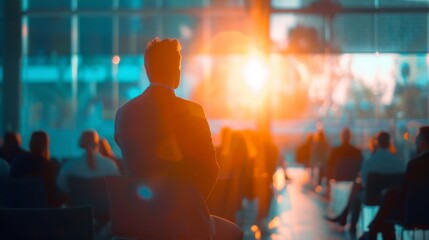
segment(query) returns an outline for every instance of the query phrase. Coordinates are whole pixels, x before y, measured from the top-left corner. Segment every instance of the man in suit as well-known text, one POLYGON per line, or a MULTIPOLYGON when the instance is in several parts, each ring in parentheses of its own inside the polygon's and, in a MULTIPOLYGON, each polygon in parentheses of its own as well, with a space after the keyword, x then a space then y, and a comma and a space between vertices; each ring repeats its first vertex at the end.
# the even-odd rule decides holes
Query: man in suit
MULTIPOLYGON (((127 103, 117 111, 115 123, 115 140, 121 150, 129 175, 137 177, 162 175, 169 176, 183 170, 190 185, 194 187, 201 196, 199 202, 192 202, 196 206, 205 206, 204 199, 208 198, 217 178, 219 169, 216 159, 215 152, 212 142, 210 130, 202 106, 175 96, 174 90, 178 87, 180 82, 181 64, 180 43, 175 39, 168 39, 160 40, 156 38, 148 43, 145 53, 145 69, 151 85, 140 95, 127 103)), ((211 237, 218 239, 234 239, 241 238, 242 232, 236 225, 216 217, 210 217, 202 207, 199 214, 203 219, 199 222, 208 222, 202 229, 209 229, 211 237), (216 225, 216 230, 211 226, 216 225)))
POLYGON ((386 194, 378 212, 369 226, 369 232, 366 232, 360 239, 364 240, 365 239, 376 240, 378 233, 382 233, 384 239, 390 239, 394 240, 396 238, 393 224, 388 221, 388 219, 395 219, 400 221, 405 218, 405 205, 408 191, 414 184, 425 183, 429 183, 429 126, 425 126, 420 128, 419 132, 416 138, 416 146, 420 156, 410 160, 407 167, 402 185, 399 189, 391 189, 386 194))

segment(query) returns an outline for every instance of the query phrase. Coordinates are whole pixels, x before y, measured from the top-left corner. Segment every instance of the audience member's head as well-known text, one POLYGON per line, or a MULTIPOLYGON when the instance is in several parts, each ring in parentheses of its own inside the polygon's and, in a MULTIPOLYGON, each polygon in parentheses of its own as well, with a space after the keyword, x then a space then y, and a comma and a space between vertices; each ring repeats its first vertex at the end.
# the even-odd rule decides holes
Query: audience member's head
POLYGON ((21 147, 21 137, 18 133, 12 132, 6 132, 4 136, 4 144, 3 146, 8 148, 11 149, 16 149, 21 147))
POLYGON ((144 56, 145 62, 145 67, 150 83, 158 83, 167 85, 175 89, 179 86, 180 81, 181 59, 181 53, 180 55, 181 46, 178 40, 176 39, 169 38, 161 40, 159 38, 155 38, 148 43, 144 56))
POLYGON ((36 131, 32 133, 29 146, 30 148, 30 152, 37 155, 42 156, 44 159, 49 160, 50 156, 49 147, 49 137, 47 133, 43 131, 36 131))
POLYGON ((313 140, 313 135, 314 134, 311 133, 307 134, 306 139, 306 141, 304 141, 308 144, 311 144, 313 140))
POLYGON ((99 143, 99 136, 97 132, 93 130, 86 130, 88 131, 84 131, 81 135, 79 146, 83 149, 87 151, 98 151, 99 143))
POLYGON ((112 149, 111 146, 107 140, 108 139, 102 138, 99 143, 99 150, 100 154, 106 157, 111 159, 115 159, 115 157, 112 149))
POLYGON ((19 134, 18 133, 10 132, 6 132, 4 135, 4 142, 2 148, 1 146, 0 157, 1 157, 8 162, 17 157, 24 152, 21 148, 21 138, 19 134))
POLYGON ((341 140, 342 144, 350 144, 352 135, 350 129, 348 128, 343 128, 341 132, 341 140))
POLYGON ((390 143, 390 134, 386 132, 382 131, 377 134, 377 146, 382 149, 389 149, 390 143))
POLYGON ((416 138, 416 143, 417 151, 421 153, 427 151, 429 151, 429 126, 422 126, 421 128, 420 126, 419 132, 416 138))

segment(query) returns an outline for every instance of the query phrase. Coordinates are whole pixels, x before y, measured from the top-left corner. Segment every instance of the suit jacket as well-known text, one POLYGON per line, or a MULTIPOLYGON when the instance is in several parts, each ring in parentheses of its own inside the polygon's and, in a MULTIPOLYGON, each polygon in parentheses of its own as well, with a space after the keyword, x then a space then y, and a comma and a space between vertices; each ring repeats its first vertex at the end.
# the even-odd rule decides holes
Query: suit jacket
POLYGON ((203 196, 207 199, 217 179, 219 167, 216 161, 215 151, 212 142, 210 130, 202 107, 195 103, 177 97, 171 89, 161 86, 151 85, 141 95, 130 101, 117 111, 115 123, 115 141, 120 146, 126 167, 129 174, 136 177, 164 174, 168 175, 177 173, 178 166, 185 166, 186 175, 203 196))
POLYGON ((331 152, 327 162, 328 166, 328 178, 333 179, 340 181, 352 181, 356 178, 361 167, 362 162, 363 158, 361 150, 349 144, 344 144, 334 148, 333 148, 331 152))
POLYGON ((405 204, 406 198, 411 185, 416 184, 425 184, 429 183, 429 151, 428 151, 409 161, 404 177, 404 179, 400 190, 399 197, 402 204, 405 204))

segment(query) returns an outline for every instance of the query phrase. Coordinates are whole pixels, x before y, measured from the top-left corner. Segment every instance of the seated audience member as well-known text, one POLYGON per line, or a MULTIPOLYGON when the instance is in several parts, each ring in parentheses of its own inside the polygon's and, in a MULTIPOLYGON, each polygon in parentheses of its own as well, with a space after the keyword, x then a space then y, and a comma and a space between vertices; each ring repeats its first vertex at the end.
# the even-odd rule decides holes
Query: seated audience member
POLYGON ((390 135, 386 132, 379 132, 377 135, 377 146, 374 153, 369 158, 363 162, 361 170, 361 182, 356 181, 352 187, 348 202, 345 208, 340 215, 332 219, 328 218, 328 220, 338 223, 343 226, 346 224, 348 214, 351 209, 351 222, 349 231, 352 233, 356 233, 356 226, 359 216, 363 199, 364 188, 366 183, 367 177, 369 172, 390 174, 391 173, 402 173, 405 169, 405 163, 392 154, 389 150, 390 146, 390 135))
POLYGON ((10 173, 10 166, 4 159, 0 158, 0 178, 3 177, 8 177, 10 173))
POLYGON ((337 147, 333 148, 328 159, 328 178, 331 179, 343 181, 351 181, 356 178, 361 167, 362 162, 363 158, 361 150, 357 148, 351 144, 351 139, 352 135, 350 130, 348 128, 344 128, 341 133, 341 145, 337 147))
POLYGON ((313 139, 313 135, 311 133, 307 135, 306 140, 305 142, 297 147, 295 155, 296 157, 296 162, 304 165, 305 168, 310 167, 311 153, 313 139))
POLYGON ((403 182, 399 189, 390 189, 385 195, 381 205, 375 217, 369 226, 369 232, 364 233, 360 239, 364 240, 365 239, 376 240, 378 233, 382 233, 383 239, 396 240, 394 225, 386 220, 389 218, 395 219, 399 221, 403 221, 405 217, 405 204, 408 191, 413 184, 418 183, 425 183, 429 182, 429 126, 425 126, 420 128, 419 132, 416 139, 416 145, 417 149, 420 154, 417 157, 410 160, 407 165, 403 182))
POLYGON ((79 144, 80 148, 84 149, 84 154, 80 158, 68 160, 61 168, 57 181, 57 185, 59 189, 65 192, 69 192, 68 185, 68 176, 87 177, 93 177, 114 176, 119 175, 119 171, 114 161, 101 155, 99 152, 99 137, 97 131, 86 131, 82 133, 79 144))
POLYGON ((27 153, 26 151, 21 148, 21 138, 19 134, 18 133, 10 132, 6 132, 4 136, 4 141, 3 145, 0 149, 0 158, 4 159, 5 160, 11 165, 12 161, 16 158, 22 155, 27 153))
POLYGON ((51 206, 59 206, 60 204, 56 197, 56 192, 55 181, 57 170, 55 164, 50 161, 49 141, 49 137, 47 133, 43 131, 35 131, 31 136, 29 146, 31 151, 18 157, 12 162, 11 166, 10 177, 40 177, 44 180, 46 188, 48 195, 48 199, 51 206))

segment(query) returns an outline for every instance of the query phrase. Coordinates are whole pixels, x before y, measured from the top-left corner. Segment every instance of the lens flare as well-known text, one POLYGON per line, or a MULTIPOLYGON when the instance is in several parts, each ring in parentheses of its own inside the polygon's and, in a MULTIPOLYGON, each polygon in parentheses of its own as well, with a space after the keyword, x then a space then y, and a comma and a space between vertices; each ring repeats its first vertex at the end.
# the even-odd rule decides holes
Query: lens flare
POLYGON ((147 186, 143 185, 137 188, 137 193, 139 197, 145 200, 149 200, 152 199, 153 195, 153 194, 152 190, 147 186))
POLYGON ((255 91, 260 91, 266 83, 268 76, 269 71, 268 70, 267 64, 260 58, 256 56, 252 56, 245 62, 242 68, 242 74, 244 79, 250 88, 255 91))

